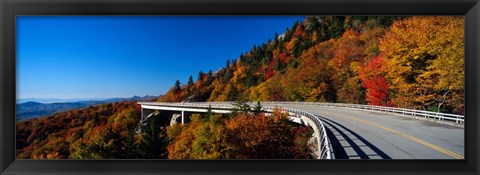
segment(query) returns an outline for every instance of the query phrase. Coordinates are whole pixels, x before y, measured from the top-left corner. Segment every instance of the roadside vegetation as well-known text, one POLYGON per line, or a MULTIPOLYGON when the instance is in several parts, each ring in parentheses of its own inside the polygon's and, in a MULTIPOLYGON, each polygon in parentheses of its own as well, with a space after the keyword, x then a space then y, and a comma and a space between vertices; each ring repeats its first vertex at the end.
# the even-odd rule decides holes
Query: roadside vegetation
POLYGON ((240 110, 232 114, 217 114, 207 113, 203 115, 196 114, 192 116, 191 121, 188 125, 177 124, 167 127, 167 137, 170 142, 167 148, 168 152, 168 158, 173 159, 307 159, 312 158, 311 151, 312 145, 308 143, 312 137, 313 131, 310 127, 296 124, 290 121, 287 113, 283 113, 280 109, 276 109, 272 114, 267 116, 264 112, 257 114, 240 110))
POLYGON ((196 82, 191 76, 187 84, 182 84, 178 81, 159 101, 179 102, 184 101, 233 101, 242 98, 248 101, 295 101, 330 102, 379 105, 459 114, 464 115, 464 19, 460 16, 422 16, 404 17, 382 16, 309 16, 304 21, 296 23, 282 34, 275 34, 271 40, 252 48, 249 52, 243 53, 236 59, 227 61, 225 66, 216 71, 199 72, 196 82))

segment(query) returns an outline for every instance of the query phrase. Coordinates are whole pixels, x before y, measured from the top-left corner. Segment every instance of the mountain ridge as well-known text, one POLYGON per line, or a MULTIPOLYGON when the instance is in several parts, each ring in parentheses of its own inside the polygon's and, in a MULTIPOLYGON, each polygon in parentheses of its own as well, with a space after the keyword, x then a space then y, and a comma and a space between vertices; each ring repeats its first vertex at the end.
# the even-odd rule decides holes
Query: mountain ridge
POLYGON ((378 105, 460 114, 464 113, 463 93, 464 85, 463 79, 464 49, 463 18, 450 16, 408 17, 380 16, 309 16, 302 22, 295 22, 292 28, 286 30, 281 37, 277 34, 267 42, 252 48, 249 52, 243 53, 236 59, 227 61, 225 66, 218 71, 205 73, 200 71, 195 82, 190 76, 188 83, 182 84, 177 80, 172 88, 157 101, 166 102, 197 101, 308 101, 378 105))
POLYGON ((138 96, 134 96, 129 98, 111 98, 103 100, 90 100, 70 102, 61 102, 43 103, 31 101, 23 102, 25 103, 20 103, 16 105, 16 121, 22 120, 26 120, 28 119, 41 117, 51 115, 58 112, 63 112, 76 109, 83 108, 95 105, 123 101, 127 101, 138 100, 151 101, 162 96, 152 96, 148 95, 142 97, 138 96))

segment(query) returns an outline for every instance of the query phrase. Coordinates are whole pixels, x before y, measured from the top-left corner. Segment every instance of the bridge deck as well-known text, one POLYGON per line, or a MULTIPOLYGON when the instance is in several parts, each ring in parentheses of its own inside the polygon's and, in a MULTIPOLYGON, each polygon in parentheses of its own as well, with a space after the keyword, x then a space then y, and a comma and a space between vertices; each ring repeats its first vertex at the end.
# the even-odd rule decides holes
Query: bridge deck
POLYGON ((307 111, 319 116, 329 131, 329 136, 334 149, 336 158, 361 159, 463 159, 464 155, 464 129, 459 127, 452 126, 425 121, 396 116, 383 113, 375 112, 360 111, 342 108, 294 105, 282 105, 285 107, 307 111))
MULTIPOLYGON (((327 134, 332 145, 336 159, 464 159, 464 129, 462 127, 403 117, 387 113, 362 111, 352 109, 337 107, 327 107, 296 104, 280 104, 281 107, 299 110, 308 112, 319 117, 327 129, 327 134)), ((168 109, 174 109, 175 107, 186 108, 190 110, 204 109, 207 103, 180 104, 168 104, 168 109)), ((222 108, 231 108, 230 103, 221 103, 212 111, 223 112, 222 108)), ((152 103, 139 103, 146 107, 163 109, 160 104, 152 103)), ((264 106, 273 106, 274 104, 263 103, 264 106)))

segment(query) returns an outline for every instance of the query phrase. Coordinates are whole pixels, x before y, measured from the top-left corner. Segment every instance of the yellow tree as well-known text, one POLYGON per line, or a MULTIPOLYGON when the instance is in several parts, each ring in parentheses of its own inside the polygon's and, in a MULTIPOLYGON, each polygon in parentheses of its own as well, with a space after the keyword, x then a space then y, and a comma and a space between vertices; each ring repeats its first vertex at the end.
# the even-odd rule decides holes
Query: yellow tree
POLYGON ((380 43, 380 50, 385 54, 389 68, 387 75, 392 85, 390 90, 394 93, 393 99, 396 105, 403 107, 414 108, 436 108, 438 112, 442 106, 447 104, 446 108, 450 109, 457 113, 463 113, 463 109, 464 63, 464 26, 463 17, 455 16, 417 16, 403 20, 394 22, 380 43))

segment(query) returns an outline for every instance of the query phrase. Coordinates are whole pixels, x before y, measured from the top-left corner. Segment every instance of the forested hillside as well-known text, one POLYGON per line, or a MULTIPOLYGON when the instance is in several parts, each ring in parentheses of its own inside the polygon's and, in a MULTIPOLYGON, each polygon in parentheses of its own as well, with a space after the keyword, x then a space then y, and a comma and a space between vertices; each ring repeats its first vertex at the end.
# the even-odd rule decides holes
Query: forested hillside
MULTIPOLYGON (((195 81, 192 75, 187 83, 175 82, 173 87, 163 96, 159 97, 158 101, 180 102, 185 101, 312 101, 380 105, 460 114, 464 114, 464 26, 463 17, 459 16, 372 17, 308 16, 304 21, 295 23, 282 34, 275 34, 272 39, 240 55, 237 59, 227 60, 225 66, 215 71, 199 72, 195 81)), ((17 122, 16 139, 17 159, 142 159, 155 158, 190 159, 311 158, 311 128, 294 124, 282 113, 277 110, 271 117, 262 113, 249 111, 230 114, 217 114, 207 113, 203 115, 194 114, 188 124, 176 124, 171 127, 168 115, 160 112, 159 116, 151 117, 140 134, 135 133, 135 129, 140 119, 140 109, 134 100, 97 105, 17 122)))
POLYGON ((310 126, 301 125, 291 122, 287 114, 276 109, 271 116, 266 116, 264 113, 247 111, 235 112, 231 114, 216 114, 208 113, 200 115, 196 114, 192 115, 192 120, 188 125, 177 124, 167 127, 167 137, 169 144, 167 148, 168 152, 168 158, 173 159, 306 159, 313 158, 313 151, 317 146, 312 139, 313 130, 310 126))
POLYGON ((191 75, 186 85, 178 81, 159 101, 234 101, 238 100, 265 101, 315 101, 379 105, 463 114, 464 100, 464 28, 463 17, 441 16, 391 17, 374 16, 370 17, 310 16, 302 22, 297 22, 282 34, 273 36, 268 42, 252 48, 249 52, 241 54, 236 60, 228 60, 225 66, 214 72, 210 70, 206 73, 200 71, 195 82, 191 75))
POLYGON ((269 116, 259 112, 255 113, 242 111, 231 114, 194 114, 191 118, 191 122, 186 125, 180 124, 169 126, 169 115, 165 114, 150 118, 147 125, 143 127, 141 133, 135 133, 135 129, 140 119, 140 110, 135 101, 99 105, 81 109, 58 113, 51 116, 17 122, 16 142, 17 148, 17 159, 167 159, 241 159, 292 158, 305 159, 312 158, 312 147, 316 148, 310 141, 313 131, 310 127, 291 123, 286 113, 282 113, 278 110, 269 116))
POLYGON ((156 151, 149 146, 161 147, 161 144, 153 144, 152 142, 159 141, 159 137, 154 137, 149 133, 139 134, 135 134, 135 128, 139 120, 140 115, 140 111, 135 101, 104 104, 66 112, 57 113, 51 116, 17 122, 17 134, 16 138, 17 146, 17 158, 22 159, 63 159, 67 158, 82 159, 121 158, 160 158, 167 155, 154 154, 150 151, 156 151))

